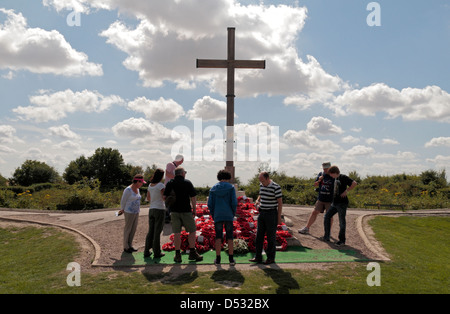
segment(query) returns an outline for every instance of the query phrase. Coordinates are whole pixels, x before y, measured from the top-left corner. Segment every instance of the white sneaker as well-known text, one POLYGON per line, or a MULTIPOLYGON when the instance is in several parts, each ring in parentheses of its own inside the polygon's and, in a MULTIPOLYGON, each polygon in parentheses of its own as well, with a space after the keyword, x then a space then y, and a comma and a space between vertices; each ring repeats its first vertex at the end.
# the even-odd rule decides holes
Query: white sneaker
POLYGON ((309 228, 305 227, 297 231, 300 233, 303 234, 309 234, 309 228))

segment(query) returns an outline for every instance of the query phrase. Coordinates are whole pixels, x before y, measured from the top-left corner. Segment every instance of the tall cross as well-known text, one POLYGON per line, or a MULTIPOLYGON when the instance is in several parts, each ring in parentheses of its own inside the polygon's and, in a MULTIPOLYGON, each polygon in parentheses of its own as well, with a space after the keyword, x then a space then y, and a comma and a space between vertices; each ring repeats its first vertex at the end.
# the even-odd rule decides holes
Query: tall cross
POLYGON ((234 96, 235 70, 236 68, 259 69, 265 69, 265 60, 235 60, 235 28, 228 27, 228 55, 226 60, 210 59, 197 59, 197 68, 227 68, 227 116, 226 123, 227 127, 226 164, 225 169, 229 171, 232 177, 231 181, 235 183, 235 169, 233 160, 234 158, 234 102, 235 94, 234 96))

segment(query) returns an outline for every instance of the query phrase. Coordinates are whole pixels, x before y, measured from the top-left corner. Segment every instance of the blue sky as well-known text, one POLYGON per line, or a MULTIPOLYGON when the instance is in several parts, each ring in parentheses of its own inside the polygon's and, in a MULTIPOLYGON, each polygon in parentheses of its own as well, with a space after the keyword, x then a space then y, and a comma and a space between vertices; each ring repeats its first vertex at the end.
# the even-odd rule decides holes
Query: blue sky
POLYGON ((224 166, 226 70, 195 69, 195 58, 226 58, 226 27, 236 27, 236 58, 241 59, 265 59, 265 70, 236 70, 235 135, 252 134, 250 130, 265 130, 270 137, 270 154, 264 154, 262 132, 251 143, 250 136, 241 142, 246 149, 236 162, 236 174, 245 183, 264 161, 275 170, 302 177, 310 177, 320 171, 322 162, 329 161, 339 166, 344 173, 355 170, 361 175, 417 174, 428 169, 450 171, 450 85, 450 4, 445 0, 422 1, 377 1, 380 11, 367 10, 368 1, 359 0, 255 1, 216 0, 212 1, 72 0, 1 0, 0 5, 0 173, 7 178, 27 159, 44 161, 62 173, 69 163, 82 155, 91 156, 97 147, 111 147, 119 150, 127 163, 145 167, 154 164, 164 168, 181 146, 185 148, 187 174, 197 186, 214 185, 216 172, 224 166), (366 21, 369 14, 379 13, 380 26, 369 26, 366 21))

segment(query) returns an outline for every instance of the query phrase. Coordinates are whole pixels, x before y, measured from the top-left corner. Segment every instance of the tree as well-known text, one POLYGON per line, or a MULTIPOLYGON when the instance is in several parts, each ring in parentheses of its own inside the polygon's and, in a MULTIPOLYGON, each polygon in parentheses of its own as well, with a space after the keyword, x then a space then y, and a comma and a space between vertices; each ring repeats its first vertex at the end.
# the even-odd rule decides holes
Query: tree
POLYGON ((8 180, 0 174, 0 186, 6 186, 8 180))
POLYGON ((130 165, 125 165, 123 158, 119 151, 116 149, 102 147, 97 149, 93 155, 87 158, 82 156, 71 162, 65 170, 63 177, 70 185, 85 179, 92 180, 98 179, 101 183, 101 188, 112 188, 121 187, 130 183, 135 171, 142 171, 142 168, 137 168, 130 165))
POLYGON ((44 162, 40 162, 35 160, 26 160, 21 166, 21 167, 16 169, 11 180, 16 184, 24 186, 29 186, 33 184, 40 183, 55 183, 61 179, 57 171, 52 167, 48 165, 44 162))
POLYGON ((427 170, 422 172, 420 176, 421 180, 424 185, 428 185, 432 184, 437 188, 443 188, 447 186, 447 182, 445 169, 443 169, 440 173, 434 170, 427 170))
MULTIPOLYGON (((152 166, 151 167, 147 166, 145 171, 144 172, 144 178, 148 183, 154 174, 157 168, 158 168, 156 164, 152 164, 152 166)), ((163 170, 165 170, 164 168, 163 170)))
POLYGON ((130 183, 132 179, 130 172, 131 169, 125 165, 123 158, 119 151, 117 149, 107 148, 97 148, 93 156, 89 158, 90 167, 91 167, 94 178, 98 179, 101 183, 101 187, 116 187, 125 185, 130 183))
POLYGON ((82 180, 86 178, 90 180, 93 179, 93 173, 90 166, 89 160, 85 156, 81 156, 75 160, 70 162, 63 175, 64 180, 69 184, 73 184, 82 180))

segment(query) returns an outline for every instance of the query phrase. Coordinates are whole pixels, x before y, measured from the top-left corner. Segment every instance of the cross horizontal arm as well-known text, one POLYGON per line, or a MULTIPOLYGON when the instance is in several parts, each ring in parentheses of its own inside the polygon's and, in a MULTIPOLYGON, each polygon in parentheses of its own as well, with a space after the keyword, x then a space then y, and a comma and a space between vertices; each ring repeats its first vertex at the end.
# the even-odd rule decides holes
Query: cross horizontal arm
POLYGON ((228 62, 227 60, 207 59, 197 59, 197 68, 227 68, 228 66, 228 62))
POLYGON ((250 68, 261 69, 265 69, 265 60, 238 60, 234 61, 234 67, 237 68, 250 68))
POLYGON ((197 68, 228 68, 229 66, 235 68, 261 69, 265 69, 265 60, 229 60, 207 59, 197 59, 197 68))

